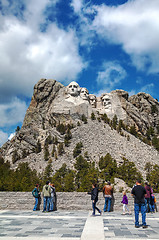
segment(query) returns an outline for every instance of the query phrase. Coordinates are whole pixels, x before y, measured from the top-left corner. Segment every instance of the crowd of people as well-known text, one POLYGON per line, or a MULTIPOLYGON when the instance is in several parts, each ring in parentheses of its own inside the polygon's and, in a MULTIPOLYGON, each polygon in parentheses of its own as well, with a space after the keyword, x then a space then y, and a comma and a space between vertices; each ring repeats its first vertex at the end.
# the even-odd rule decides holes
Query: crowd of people
MULTIPOLYGON (((57 199, 56 196, 56 192, 54 184, 51 184, 50 181, 46 181, 46 183, 43 187, 42 191, 43 203, 43 212, 48 212, 55 211, 56 209, 56 203, 57 199)), ((34 190, 33 188, 32 195, 34 196, 35 200, 35 205, 33 209, 33 211, 37 211, 40 210, 41 198, 40 192, 39 190, 39 186, 40 185, 36 184, 34 190)))
MULTIPOLYGON (((135 226, 137 229, 140 225, 139 224, 139 212, 141 212, 142 218, 142 226, 143 228, 147 228, 146 221, 146 213, 150 212, 153 213, 157 210, 156 199, 154 195, 153 190, 150 185, 146 182, 145 181, 145 186, 142 186, 141 181, 142 180, 137 180, 131 191, 131 194, 134 198, 134 204, 135 222, 135 226)), ((57 200, 56 195, 55 186, 48 181, 47 181, 42 190, 43 204, 43 212, 48 212, 57 210, 56 205, 57 200)), ((112 211, 111 206, 112 208, 113 191, 113 187, 112 187, 110 182, 109 181, 104 185, 103 190, 103 196, 105 200, 103 211, 108 212, 112 211)), ((100 214, 101 216, 102 212, 96 205, 98 201, 98 195, 99 191, 98 187, 96 183, 92 183, 92 191, 87 193, 91 195, 93 214, 92 212, 92 216, 95 216, 95 211, 97 210, 100 214)), ((35 205, 33 209, 33 211, 35 211, 40 210, 41 198, 41 197, 38 184, 37 183, 32 193, 35 199, 35 205)), ((128 198, 126 194, 126 191, 123 191, 123 197, 121 202, 123 205, 123 215, 126 214, 126 209, 129 215, 132 212, 129 210, 128 203, 128 198)))

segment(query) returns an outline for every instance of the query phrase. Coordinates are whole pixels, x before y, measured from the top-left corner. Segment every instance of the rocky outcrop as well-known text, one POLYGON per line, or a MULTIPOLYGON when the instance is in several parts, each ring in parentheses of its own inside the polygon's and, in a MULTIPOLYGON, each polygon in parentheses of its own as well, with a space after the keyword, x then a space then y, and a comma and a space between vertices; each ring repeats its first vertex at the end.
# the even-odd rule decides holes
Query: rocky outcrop
POLYGON ((128 127, 135 125, 136 129, 141 135, 145 135, 150 126, 154 128, 156 134, 158 130, 159 120, 159 103, 148 94, 142 93, 129 97, 127 92, 123 90, 117 90, 103 94, 100 98, 88 93, 88 90, 79 86, 75 81, 71 83, 66 87, 55 80, 49 79, 41 79, 35 86, 33 96, 29 107, 27 110, 21 130, 16 134, 14 138, 3 145, 1 149, 1 153, 5 160, 10 162, 15 169, 20 161, 25 161, 29 163, 31 167, 36 169, 38 172, 42 172, 48 163, 44 160, 44 148, 46 139, 50 136, 58 139, 58 142, 64 142, 64 134, 57 131, 57 126, 62 123, 66 125, 69 124, 73 126, 71 130, 72 137, 69 146, 63 148, 65 152, 61 157, 60 155, 56 158, 52 157, 53 144, 49 144, 49 148, 50 158, 52 158, 54 171, 61 167, 64 162, 73 169, 74 160, 73 155, 73 150, 78 142, 83 142, 83 153, 87 151, 91 161, 99 162, 99 156, 103 156, 108 153, 120 163, 124 157, 134 162, 140 171, 144 174, 144 166, 146 162, 150 162, 154 164, 159 164, 159 154, 157 150, 141 141, 126 131, 122 129, 122 135, 107 124, 100 120, 104 113, 112 120, 115 114, 118 120, 122 120, 124 124, 128 127), (13 154, 17 150, 17 158, 14 164, 12 162, 13 154), (83 115, 87 118, 87 125, 81 120, 83 115), (96 120, 91 120, 91 113, 94 113, 96 120), (36 150, 38 143, 41 145, 41 151, 36 150))

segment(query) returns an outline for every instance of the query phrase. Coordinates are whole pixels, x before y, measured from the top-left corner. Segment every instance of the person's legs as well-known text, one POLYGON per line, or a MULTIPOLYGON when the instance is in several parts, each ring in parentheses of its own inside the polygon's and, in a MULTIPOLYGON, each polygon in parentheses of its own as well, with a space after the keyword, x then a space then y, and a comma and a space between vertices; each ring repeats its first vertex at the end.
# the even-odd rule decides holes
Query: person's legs
POLYGON ((150 204, 151 202, 152 212, 155 212, 154 200, 154 196, 152 196, 151 199, 150 204))
POLYGON ((149 212, 150 208, 149 210, 149 199, 147 198, 145 198, 145 202, 146 212, 149 212))
POLYGON ((92 199, 92 205, 93 211, 92 215, 95 215, 95 203, 92 199))
POLYGON ((106 212, 107 210, 108 197, 105 197, 105 202, 103 211, 106 212))
POLYGON ((50 205, 50 197, 47 197, 47 213, 49 211, 50 205))
POLYGON ((96 205, 97 202, 95 202, 95 208, 100 214, 101 212, 101 211, 96 205))
POLYGON ((150 202, 150 198, 148 198, 148 204, 150 212, 152 212, 152 207, 150 202))
POLYGON ((108 212, 110 212, 111 204, 111 198, 109 196, 108 201, 108 212))
POLYGON ((46 211, 46 204, 47 198, 45 196, 43 199, 43 211, 46 211))
POLYGON ((125 204, 123 204, 123 214, 125 214, 125 204))
POLYGON ((53 211, 54 206, 53 197, 50 197, 50 211, 53 211))
POLYGON ((35 198, 35 207, 34 205, 33 211, 36 211, 37 209, 38 202, 38 198, 35 198))
POLYGON ((145 204, 141 204, 141 209, 142 221, 142 225, 145 226, 146 226, 146 209, 145 204))
POLYGON ((138 228, 139 224, 139 204, 135 203, 134 206, 135 220, 135 226, 137 226, 138 228))

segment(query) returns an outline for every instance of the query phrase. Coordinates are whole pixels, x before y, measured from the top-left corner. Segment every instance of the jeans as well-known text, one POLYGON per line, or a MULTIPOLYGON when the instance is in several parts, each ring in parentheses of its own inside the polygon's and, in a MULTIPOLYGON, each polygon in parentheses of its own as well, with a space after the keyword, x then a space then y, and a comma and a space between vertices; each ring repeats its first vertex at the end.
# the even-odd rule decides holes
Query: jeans
POLYGON ((43 200, 44 200, 43 211, 46 211, 46 203, 47 205, 47 211, 49 211, 50 197, 44 197, 43 200))
POLYGON ((33 209, 33 211, 36 211, 37 209, 38 202, 38 198, 35 197, 35 205, 33 209))
POLYGON ((53 211, 54 205, 54 200, 53 202, 54 198, 52 197, 50 197, 50 211, 53 211))
POLYGON ((154 196, 151 196, 150 202, 152 210, 152 212, 155 212, 155 207, 154 200, 154 196))
POLYGON ((97 201, 93 200, 92 201, 92 205, 93 211, 93 215, 95 215, 95 208, 100 214, 101 212, 96 206, 97 201))
POLYGON ((148 212, 148 209, 151 213, 152 211, 152 207, 150 202, 150 198, 145 198, 146 211, 148 212))
POLYGON ((139 210, 141 210, 142 220, 142 225, 146 225, 146 208, 145 203, 138 203, 140 204, 135 203, 134 205, 135 219, 135 225, 138 226, 139 226, 139 210))
POLYGON ((103 209, 105 213, 106 211, 110 212, 111 202, 111 197, 105 197, 105 202, 104 209, 103 209))

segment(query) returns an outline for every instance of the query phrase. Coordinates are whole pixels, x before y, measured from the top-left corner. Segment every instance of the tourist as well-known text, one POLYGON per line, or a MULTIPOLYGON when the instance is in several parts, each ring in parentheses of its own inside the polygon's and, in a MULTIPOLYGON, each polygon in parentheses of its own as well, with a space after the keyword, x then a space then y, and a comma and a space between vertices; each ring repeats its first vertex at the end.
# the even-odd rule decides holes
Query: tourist
POLYGON ((103 194, 105 199, 104 210, 103 208, 104 212, 108 212, 106 211, 110 212, 111 208, 111 203, 112 199, 113 189, 110 182, 108 181, 104 187, 103 188, 103 194))
POLYGON ((92 186, 92 191, 87 193, 91 195, 92 205, 93 211, 92 216, 95 216, 95 210, 97 210, 100 214, 101 216, 102 212, 102 211, 96 207, 96 204, 98 200, 98 191, 97 184, 93 183, 92 186))
POLYGON ((155 211, 155 197, 153 193, 151 195, 150 202, 152 210, 152 213, 156 212, 155 211))
POLYGON ((47 207, 47 212, 49 212, 49 208, 51 193, 51 187, 49 185, 49 180, 48 182, 47 180, 46 185, 43 186, 42 194, 43 198, 43 212, 46 212, 46 205, 47 207))
POLYGON ((145 183, 145 187, 146 191, 145 200, 146 210, 147 212, 151 212, 152 214, 152 209, 150 201, 151 197, 151 195, 153 192, 152 188, 150 186, 146 181, 145 183))
POLYGON ((50 211, 53 211, 55 207, 54 208, 55 200, 55 188, 54 184, 50 184, 51 190, 50 204, 50 211))
POLYGON ((146 190, 141 184, 141 180, 137 180, 136 182, 136 186, 133 187, 131 193, 133 197, 134 195, 134 204, 135 220, 135 227, 138 228, 140 227, 139 222, 139 211, 141 211, 142 219, 142 226, 143 228, 147 228, 146 221, 146 213, 145 198, 146 190))
POLYGON ((40 209, 40 202, 41 204, 40 199, 39 184, 36 184, 34 190, 33 188, 32 195, 34 196, 35 200, 35 205, 33 209, 33 211, 41 210, 40 209))
POLYGON ((121 202, 122 204, 123 202, 123 213, 121 214, 125 215, 125 211, 127 208, 128 213, 131 214, 130 210, 129 212, 128 203, 128 199, 126 195, 126 191, 123 191, 123 198, 121 202))

